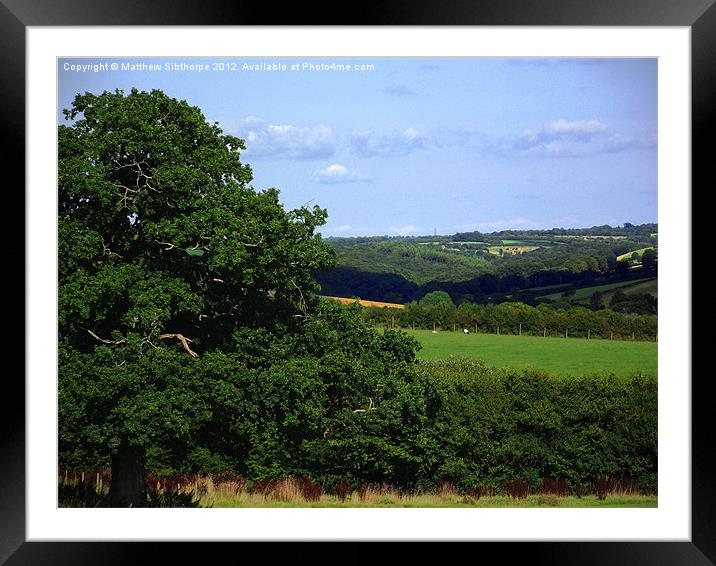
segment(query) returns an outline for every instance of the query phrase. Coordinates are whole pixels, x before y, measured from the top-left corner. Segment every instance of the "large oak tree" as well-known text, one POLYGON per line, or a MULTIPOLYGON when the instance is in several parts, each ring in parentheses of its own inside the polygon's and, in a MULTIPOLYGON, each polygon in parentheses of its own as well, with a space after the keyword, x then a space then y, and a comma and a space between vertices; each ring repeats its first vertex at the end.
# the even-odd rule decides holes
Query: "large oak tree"
POLYGON ((208 123, 200 110, 159 91, 141 92, 133 89, 128 95, 121 91, 77 95, 71 108, 64 111, 68 124, 59 126, 59 403, 60 449, 64 462, 77 464, 92 458, 110 460, 113 475, 109 497, 114 504, 140 506, 145 503, 144 470, 148 450, 159 445, 168 449, 183 447, 209 423, 232 413, 239 391, 231 376, 235 353, 245 348, 246 329, 264 328, 278 335, 299 331, 316 311, 314 271, 333 267, 334 251, 322 242, 315 229, 325 222, 326 212, 318 207, 285 211, 276 189, 257 191, 250 186, 252 170, 239 159, 244 141, 223 133, 217 124, 208 123))

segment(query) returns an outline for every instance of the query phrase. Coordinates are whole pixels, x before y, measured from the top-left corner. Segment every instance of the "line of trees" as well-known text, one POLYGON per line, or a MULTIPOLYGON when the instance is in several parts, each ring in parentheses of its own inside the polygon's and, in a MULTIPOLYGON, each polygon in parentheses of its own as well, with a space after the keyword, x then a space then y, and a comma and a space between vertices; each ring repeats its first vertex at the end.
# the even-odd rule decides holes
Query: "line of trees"
POLYGON ((404 309, 372 307, 364 308, 364 319, 374 325, 389 327, 453 330, 466 328, 471 331, 486 333, 517 334, 544 336, 568 335, 574 337, 599 337, 609 339, 626 339, 655 340, 658 332, 658 317, 654 315, 641 315, 617 312, 608 309, 595 311, 585 307, 571 307, 567 309, 554 308, 546 304, 541 304, 535 307, 519 302, 506 302, 495 305, 466 303, 455 306, 445 292, 435 291, 420 301, 407 304, 404 309))

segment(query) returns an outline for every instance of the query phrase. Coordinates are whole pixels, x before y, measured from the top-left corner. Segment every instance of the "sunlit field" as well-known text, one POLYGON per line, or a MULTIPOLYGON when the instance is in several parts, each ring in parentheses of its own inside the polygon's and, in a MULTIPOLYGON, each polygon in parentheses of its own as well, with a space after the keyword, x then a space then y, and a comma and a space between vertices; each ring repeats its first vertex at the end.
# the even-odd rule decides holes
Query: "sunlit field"
POLYGON ((423 347, 418 353, 418 359, 445 359, 451 357, 467 357, 481 360, 490 366, 520 369, 528 367, 544 370, 555 375, 582 375, 598 373, 613 373, 620 376, 628 376, 638 373, 657 375, 657 342, 593 339, 524 336, 472 333, 465 335, 461 332, 439 331, 434 334, 429 330, 406 330, 408 334, 416 338, 423 347))

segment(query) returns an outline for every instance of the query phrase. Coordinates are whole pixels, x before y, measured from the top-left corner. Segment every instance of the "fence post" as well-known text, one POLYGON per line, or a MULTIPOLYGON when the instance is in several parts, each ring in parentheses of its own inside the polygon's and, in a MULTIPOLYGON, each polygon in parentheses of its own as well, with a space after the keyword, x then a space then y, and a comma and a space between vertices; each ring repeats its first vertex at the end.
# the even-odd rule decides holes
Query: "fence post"
POLYGON ((591 332, 589 328, 588 331, 588 337, 586 338, 590 339, 590 336, 591 332))
POLYGON ((613 331, 611 331, 610 334, 610 340, 614 339, 613 338, 613 331))
POLYGON ((519 336, 521 336, 522 332, 522 325, 520 322, 519 327, 519 336))
POLYGON ((565 338, 568 338, 568 330, 566 327, 565 332, 565 338))
POLYGON ((500 333, 500 328, 498 324, 497 329, 497 335, 501 334, 500 333))
POLYGON ((546 337, 546 327, 544 327, 543 332, 543 337, 546 337))

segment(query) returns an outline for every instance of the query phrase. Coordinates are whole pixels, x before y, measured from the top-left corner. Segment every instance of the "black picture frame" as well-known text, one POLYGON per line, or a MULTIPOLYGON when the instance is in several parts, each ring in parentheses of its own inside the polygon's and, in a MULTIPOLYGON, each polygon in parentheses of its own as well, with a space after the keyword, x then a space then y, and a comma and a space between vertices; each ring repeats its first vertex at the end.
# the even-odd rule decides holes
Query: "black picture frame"
MULTIPOLYGON (((24 208, 23 187, 25 154, 25 32, 27 26, 100 25, 426 25, 497 26, 501 25, 626 26, 685 26, 691 29, 692 99, 692 187, 712 182, 707 136, 713 131, 716 91, 716 0, 632 0, 610 1, 546 0, 432 1, 424 0, 377 2, 343 11, 335 4, 287 4, 280 7, 265 3, 171 0, 144 2, 85 0, 0 0, 0 122, 7 147, 2 155, 6 176, 15 171, 19 177, 12 186, 15 216, 24 208)), ((716 562, 716 483, 713 479, 714 456, 708 374, 692 381, 692 537, 690 542, 530 542, 483 543, 478 552, 490 550, 512 558, 516 553, 531 563, 572 564, 712 564, 716 562)), ((25 542, 25 435, 24 384, 16 373, 7 372, 3 390, 2 433, 0 477, 0 560, 10 564, 127 564, 147 562, 159 545, 163 563, 173 560, 206 562, 215 550, 206 548, 207 543, 164 544, 160 543, 125 543, 25 542)), ((372 562, 384 552, 374 543, 348 542, 330 553, 309 543, 275 545, 271 552, 271 561, 304 556, 312 562, 372 562)), ((25 282, 18 265, 25 265, 18 244, 10 259, 17 271, 16 283, 25 282)), ((24 288, 9 286, 9 277, 2 289, 16 297, 19 291, 28 301, 24 288)), ((408 561, 411 553, 425 554, 424 545, 413 545, 411 550, 400 550, 408 561)), ((242 552, 232 554, 231 562, 249 557, 242 552)), ((15 330, 13 340, 16 345, 19 333, 15 330)))

